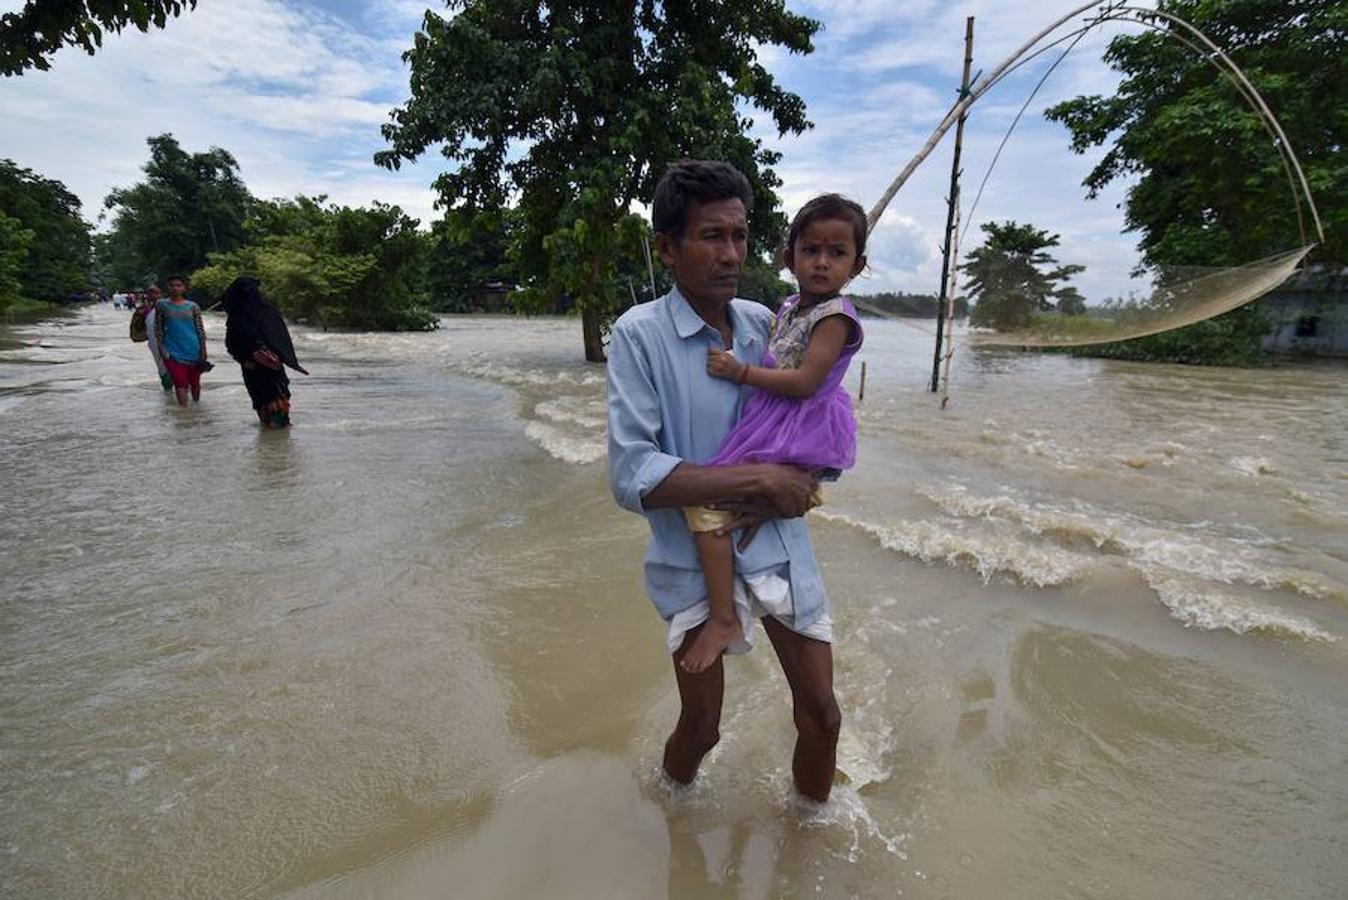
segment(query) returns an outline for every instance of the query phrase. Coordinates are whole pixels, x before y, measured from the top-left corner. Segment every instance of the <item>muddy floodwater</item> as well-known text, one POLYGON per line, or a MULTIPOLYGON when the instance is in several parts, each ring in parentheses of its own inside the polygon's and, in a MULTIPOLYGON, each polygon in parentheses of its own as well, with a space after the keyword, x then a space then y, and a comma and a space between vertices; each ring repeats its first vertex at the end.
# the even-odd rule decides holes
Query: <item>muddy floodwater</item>
POLYGON ((1256 370, 1187 368, 957 348, 952 404, 943 412, 924 391, 931 339, 903 323, 873 320, 848 385, 868 363, 858 463, 809 517, 836 621, 837 686, 844 717, 838 789, 824 809, 801 808, 790 792, 791 725, 786 685, 767 646, 728 661, 724 736, 692 789, 671 792, 657 775, 661 744, 678 711, 662 625, 640 587, 645 524, 612 503, 604 469, 604 372, 581 362, 578 320, 453 318, 429 335, 295 333, 311 377, 295 376, 294 429, 261 431, 223 345, 223 320, 207 316, 217 362, 198 406, 181 411, 162 395, 147 350, 126 340, 126 314, 103 307, 58 320, 0 329, 0 896, 20 898, 1117 898, 1341 898, 1348 895, 1348 365, 1287 364, 1256 370))

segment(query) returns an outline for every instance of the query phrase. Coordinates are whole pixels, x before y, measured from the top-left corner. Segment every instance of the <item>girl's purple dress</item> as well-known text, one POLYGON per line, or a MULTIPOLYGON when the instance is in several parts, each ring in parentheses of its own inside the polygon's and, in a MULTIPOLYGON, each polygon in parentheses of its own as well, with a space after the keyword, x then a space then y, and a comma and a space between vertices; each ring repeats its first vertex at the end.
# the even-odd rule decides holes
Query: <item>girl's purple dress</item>
POLYGON ((791 398, 756 389, 745 405, 741 417, 709 464, 772 463, 792 464, 810 470, 846 470, 855 463, 856 429, 850 397, 841 385, 851 360, 862 345, 862 329, 853 303, 847 297, 835 297, 797 315, 795 311, 799 300, 798 294, 781 303, 761 365, 776 368, 797 368, 801 364, 814 326, 827 316, 843 314, 852 322, 852 336, 819 389, 808 398, 791 398))

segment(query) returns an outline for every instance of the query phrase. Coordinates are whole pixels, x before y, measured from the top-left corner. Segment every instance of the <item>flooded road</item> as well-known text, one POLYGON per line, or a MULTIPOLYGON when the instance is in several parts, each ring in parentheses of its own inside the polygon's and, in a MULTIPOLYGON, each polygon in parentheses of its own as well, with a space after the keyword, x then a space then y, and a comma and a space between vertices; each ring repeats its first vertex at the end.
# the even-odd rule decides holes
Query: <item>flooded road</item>
POLYGON ((692 790, 671 793, 656 775, 661 745, 678 709, 661 626, 640 586, 644 523, 614 506, 605 484, 603 370, 580 363, 577 320, 452 318, 431 335, 296 333, 298 353, 314 376, 295 378, 294 430, 261 432, 233 365, 222 359, 223 320, 207 316, 218 364, 197 407, 179 411, 161 393, 145 347, 127 342, 124 314, 100 307, 70 318, 0 331, 0 896, 95 897, 1340 897, 1348 876, 1348 408, 1343 365, 1200 369, 958 349, 952 406, 943 412, 922 389, 931 352, 927 336, 900 323, 869 320, 859 462, 810 518, 835 616, 843 782, 824 810, 799 809, 789 790, 791 727, 786 687, 770 652, 730 660, 723 738, 692 790))

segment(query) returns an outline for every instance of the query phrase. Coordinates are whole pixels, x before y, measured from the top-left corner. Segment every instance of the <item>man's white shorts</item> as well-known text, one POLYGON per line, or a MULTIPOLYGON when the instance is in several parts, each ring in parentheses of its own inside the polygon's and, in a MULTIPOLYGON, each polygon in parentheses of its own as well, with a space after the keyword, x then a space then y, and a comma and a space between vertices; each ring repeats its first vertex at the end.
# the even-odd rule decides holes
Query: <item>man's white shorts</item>
MULTIPOLYGON (((727 647, 726 654, 741 654, 749 652, 753 648, 754 620, 765 615, 770 615, 789 629, 806 637, 829 643, 833 641, 833 627, 831 618, 826 611, 817 621, 800 630, 794 626, 794 611, 789 581, 775 574, 766 574, 747 579, 736 576, 734 583, 734 606, 741 625, 743 638, 727 647)), ((669 621, 667 645, 671 655, 679 649, 687 633, 707 620, 710 614, 709 602, 705 599, 675 614, 669 621)))

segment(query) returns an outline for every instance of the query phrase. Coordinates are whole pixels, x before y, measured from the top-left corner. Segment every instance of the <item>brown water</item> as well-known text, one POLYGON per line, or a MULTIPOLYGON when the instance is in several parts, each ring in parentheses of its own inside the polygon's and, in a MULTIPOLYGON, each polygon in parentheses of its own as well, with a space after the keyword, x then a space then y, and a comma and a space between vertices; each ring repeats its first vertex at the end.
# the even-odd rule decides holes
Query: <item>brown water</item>
POLYGON ((834 607, 845 782, 823 810, 798 807, 789 788, 790 719, 784 682, 769 651, 731 660, 723 738, 692 790, 670 792, 656 775, 660 746, 677 710, 661 625, 639 587, 644 525, 610 501, 603 471, 603 372, 578 362, 578 322, 457 318, 433 335, 296 335, 312 377, 296 379, 296 427, 287 434, 259 431, 231 365, 209 374, 202 405, 182 412, 161 397, 145 347, 126 342, 124 314, 97 308, 74 320, 0 332, 0 894, 14 897, 1175 897, 1342 898, 1348 879, 1348 403, 1341 365, 1208 370, 960 350, 951 409, 940 411, 923 391, 929 339, 897 323, 869 322, 860 461, 811 520, 834 607))

